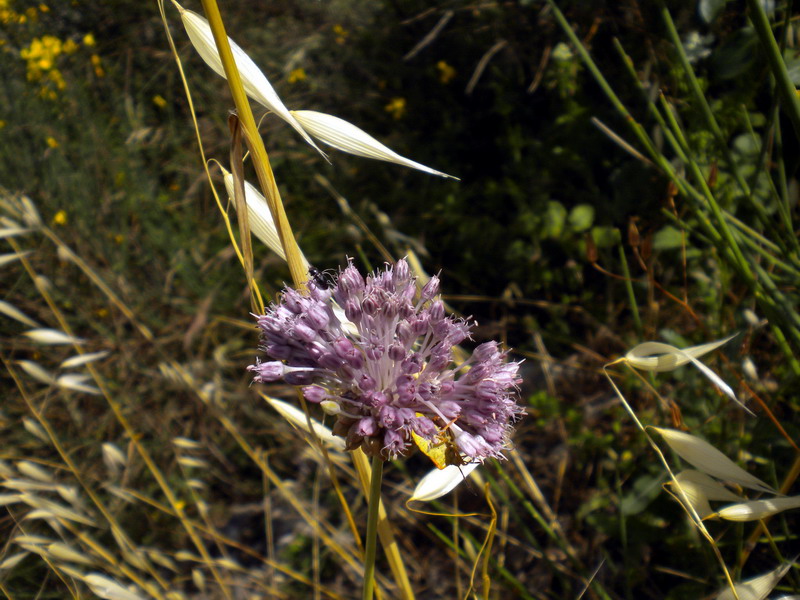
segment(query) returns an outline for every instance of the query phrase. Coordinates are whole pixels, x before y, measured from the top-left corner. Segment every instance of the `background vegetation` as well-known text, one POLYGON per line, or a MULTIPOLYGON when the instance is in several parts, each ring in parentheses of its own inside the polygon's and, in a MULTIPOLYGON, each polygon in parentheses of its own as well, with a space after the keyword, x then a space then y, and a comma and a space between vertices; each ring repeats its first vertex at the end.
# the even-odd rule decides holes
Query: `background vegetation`
MULTIPOLYGON (((383 261, 359 221, 398 258, 413 249, 428 272, 440 272, 450 306, 480 322, 475 342, 501 336, 524 362, 523 402, 528 414, 513 437, 521 462, 490 463, 479 471, 491 485, 500 530, 491 552, 492 598, 574 598, 583 592, 595 598, 707 598, 724 583, 713 552, 662 487, 665 473, 601 375, 602 365, 646 338, 685 346, 740 333, 711 363, 758 415, 749 418, 692 368, 651 379, 666 403, 625 370, 614 375, 645 424, 689 428, 769 483, 791 494, 796 456, 800 330, 796 296, 800 265, 796 229, 798 143, 791 116, 752 19, 754 2, 559 1, 465 2, 306 0, 221 3, 229 33, 264 70, 289 108, 327 111, 357 124, 403 155, 462 179, 457 182, 333 152, 331 166, 275 118, 264 118, 262 131, 291 221, 307 258, 319 268, 337 268, 349 255, 370 269, 383 261)), ((157 593, 193 597, 357 597, 359 576, 343 557, 358 553, 321 457, 259 397, 244 369, 257 354, 247 290, 200 162, 188 107, 155 2, 52 3, 0 0, 0 177, 5 215, 32 230, 21 236, 4 234, 4 252, 31 251, 25 258, 0 265, 0 297, 46 328, 71 329, 89 351, 109 351, 91 374, 100 396, 31 376, 31 361, 56 374, 71 347, 36 344, 20 321, 0 316, 3 402, 0 409, 1 508, 0 589, 11 598, 60 598, 88 592, 68 570, 104 572, 126 584, 154 581, 157 593), (9 496, 20 492, 83 509, 94 525, 27 514, 38 507, 9 496), (89 561, 67 558, 47 544, 58 538, 89 561), (37 207, 41 225, 19 214, 22 196, 37 207), (321 540, 318 526, 333 534, 342 552, 321 540), (108 526, 89 489, 115 519, 108 526)), ((489 518, 453 520, 410 512, 403 503, 429 463, 418 456, 389 466, 384 496, 419 597, 463 597, 489 518)), ((207 156, 227 161, 229 92, 193 52, 172 6, 166 10, 185 65, 207 156)), ((795 516, 788 512, 769 524, 772 543, 745 544, 755 526, 708 523, 736 579, 770 570, 797 548, 795 516)), ((792 4, 764 2, 792 82, 800 84, 792 4)), ((258 247, 257 278, 272 295, 290 278, 280 259, 258 247)), ((335 459, 345 498, 361 524, 366 508, 345 462, 335 459)), ((457 510, 489 513, 479 484, 460 486, 457 510)), ((381 566, 386 597, 394 595, 387 566, 381 566)), ((269 394, 292 399, 292 390, 275 388, 269 394)))

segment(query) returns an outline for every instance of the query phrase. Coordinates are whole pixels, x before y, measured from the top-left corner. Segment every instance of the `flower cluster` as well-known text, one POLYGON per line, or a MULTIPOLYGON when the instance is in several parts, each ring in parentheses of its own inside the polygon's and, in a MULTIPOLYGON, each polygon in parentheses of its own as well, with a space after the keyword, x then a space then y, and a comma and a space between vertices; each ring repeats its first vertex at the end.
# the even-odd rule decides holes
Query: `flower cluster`
POLYGON ((470 323, 447 315, 442 302, 437 296, 440 281, 434 276, 419 292, 405 259, 365 278, 349 263, 329 288, 320 276, 309 281, 307 295, 287 287, 280 301, 257 319, 262 333, 262 348, 272 360, 249 366, 257 382, 283 381, 302 386, 304 396, 309 402, 320 403, 327 412, 338 416, 333 432, 346 438, 347 449, 362 447, 367 454, 394 457, 409 452, 413 434, 429 442, 440 443, 445 435, 454 443, 458 458, 472 461, 499 456, 506 445, 510 427, 522 412, 515 400, 519 362, 506 362, 506 355, 494 341, 478 345, 471 357, 458 366, 453 365, 453 348, 469 337, 470 323))

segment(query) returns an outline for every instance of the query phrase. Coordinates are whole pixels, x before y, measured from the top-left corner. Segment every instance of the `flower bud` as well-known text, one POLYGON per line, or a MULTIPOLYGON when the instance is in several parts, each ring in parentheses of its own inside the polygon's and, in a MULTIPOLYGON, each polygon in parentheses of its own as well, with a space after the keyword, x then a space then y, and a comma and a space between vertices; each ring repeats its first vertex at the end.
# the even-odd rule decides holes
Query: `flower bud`
POLYGON ((395 284, 406 281, 410 276, 410 271, 408 263, 405 259, 400 259, 394 266, 392 270, 392 277, 395 284))
POLYGON ((284 374, 284 363, 277 361, 268 361, 270 362, 259 363, 255 365, 248 367, 248 370, 255 372, 254 381, 261 383, 272 382, 283 378, 284 374))
POLYGON ((313 403, 318 404, 322 402, 328 397, 328 393, 326 389, 320 386, 316 385, 311 385, 303 388, 302 390, 304 398, 308 401, 313 403))
POLYGON ((421 296, 423 300, 430 300, 438 294, 439 290, 440 282, 438 277, 434 274, 429 280, 423 287, 421 291, 421 296))

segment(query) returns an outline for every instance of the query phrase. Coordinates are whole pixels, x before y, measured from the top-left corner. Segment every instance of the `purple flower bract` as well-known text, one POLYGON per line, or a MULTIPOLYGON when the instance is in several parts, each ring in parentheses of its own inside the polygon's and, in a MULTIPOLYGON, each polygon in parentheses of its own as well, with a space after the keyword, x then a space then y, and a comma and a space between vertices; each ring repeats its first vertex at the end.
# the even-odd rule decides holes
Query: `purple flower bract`
POLYGON ((257 318, 262 335, 262 348, 272 360, 250 366, 256 382, 282 381, 303 387, 304 397, 310 402, 322 404, 327 413, 338 415, 333 432, 346 438, 347 449, 362 447, 367 454, 393 458, 407 453, 413 447, 411 432, 435 445, 447 437, 454 442, 456 452, 467 462, 500 456, 507 443, 511 425, 522 412, 516 401, 519 363, 506 361, 506 353, 494 342, 481 343, 467 360, 456 367, 453 363, 453 348, 469 337, 470 326, 465 320, 447 316, 442 302, 438 297, 439 279, 434 276, 419 292, 405 259, 367 276, 366 281, 351 263, 340 273, 333 286, 326 289, 321 281, 309 280, 307 295, 287 287, 278 304, 272 304, 266 314, 257 318))

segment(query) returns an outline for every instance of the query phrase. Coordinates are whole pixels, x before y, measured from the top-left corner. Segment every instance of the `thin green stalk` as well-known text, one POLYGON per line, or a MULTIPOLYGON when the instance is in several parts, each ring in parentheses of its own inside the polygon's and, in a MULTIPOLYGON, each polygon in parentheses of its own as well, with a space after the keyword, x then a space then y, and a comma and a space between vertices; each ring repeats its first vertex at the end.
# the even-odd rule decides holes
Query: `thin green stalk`
MULTIPOLYGON (((689 157, 687 165, 700 188, 706 204, 713 214, 718 230, 705 217, 704 224, 709 231, 716 240, 715 246, 724 248, 731 258, 731 263, 748 285, 755 286, 757 282, 749 263, 744 256, 725 219, 722 211, 704 176, 696 162, 689 157)), ((668 118, 677 128, 677 123, 669 110, 668 118)), ((680 132, 679 128, 675 131, 680 132)))
POLYGON ((556 531, 542 514, 536 508, 505 470, 498 464, 494 464, 497 472, 508 486, 513 495, 521 502, 524 509, 542 528, 545 532, 567 556, 574 568, 582 577, 584 583, 591 586, 598 595, 605 600, 610 600, 610 597, 599 581, 593 580, 584 573, 584 566, 573 549, 569 546, 568 541, 561 530, 556 531))
POLYGON ((775 144, 774 153, 778 171, 778 183, 780 190, 780 196, 783 207, 782 213, 788 216, 787 228, 790 232, 794 230, 792 223, 792 207, 789 194, 787 180, 787 176, 783 154, 783 145, 781 129, 777 124, 779 124, 779 108, 776 107, 774 113, 774 120, 776 124, 774 142, 775 144))
POLYGON ((624 575, 625 594, 625 598, 630 600, 632 596, 631 581, 631 572, 632 568, 629 550, 628 530, 626 514, 621 508, 623 495, 622 484, 620 474, 619 463, 615 462, 615 469, 614 469, 616 493, 620 508, 619 513, 619 533, 622 546, 622 555, 624 575))
POLYGON ((587 68, 615 108, 631 126, 635 135, 646 149, 653 161, 666 173, 672 172, 671 166, 664 156, 658 151, 641 124, 636 121, 614 91, 601 72, 559 8, 554 0, 546 0, 560 26, 580 55, 587 68))
MULTIPOLYGON (((542 558, 551 569, 555 576, 565 583, 568 579, 566 574, 558 569, 533 532, 525 516, 518 511, 515 503, 488 469, 483 471, 483 475, 492 487, 492 491, 499 497, 499 503, 508 508, 515 523, 519 525, 523 537, 530 547, 540 553, 542 558)), ((502 466, 495 461, 493 465, 501 477, 506 481, 510 480, 508 474, 504 472, 502 466)), ((530 506, 530 501, 526 499, 521 491, 512 482, 510 487, 515 490, 515 494, 523 503, 527 502, 530 506)), ((530 512, 530 508, 526 506, 526 512, 530 512)), ((454 517, 453 521, 457 523, 458 519, 454 517)))
POLYGON ((668 34, 675 48, 684 71, 689 82, 691 91, 705 118, 713 134, 720 149, 724 155, 729 167, 745 196, 749 196, 750 192, 749 188, 741 173, 728 145, 720 127, 708 103, 688 59, 676 28, 668 10, 662 0, 661 5, 661 13, 667 29, 668 34))
POLYGON ((792 123, 796 137, 800 140, 800 99, 797 95, 795 87, 789 75, 780 49, 772 31, 768 18, 760 0, 747 0, 750 17, 768 61, 772 72, 775 77, 777 90, 782 105, 792 123))
MULTIPOLYGON (((775 254, 785 254, 779 246, 756 231, 726 211, 720 209, 720 213, 723 217, 726 224, 729 223, 746 235, 737 235, 736 239, 747 245, 749 249, 757 253, 770 263, 778 265, 788 273, 796 273, 796 269, 787 263, 779 259, 775 254), (772 255, 767 249, 772 250, 772 255)), ((660 100, 667 119, 667 124, 674 134, 676 143, 674 150, 683 163, 687 165, 701 184, 710 193, 698 166, 688 151, 683 133, 665 97, 661 95, 660 100)), ((725 244, 722 236, 709 219, 704 209, 708 196, 703 194, 687 183, 685 189, 691 193, 685 197, 700 203, 694 214, 701 222, 710 238, 709 242, 719 248, 723 248, 730 261, 734 260, 725 244)))
MULTIPOLYGON (((501 565, 497 564, 496 559, 490 559, 493 569, 508 583, 514 588, 520 598, 524 600, 541 600, 546 597, 541 595, 531 596, 524 584, 517 579, 511 572, 501 565)), ((427 525, 431 532, 460 558, 469 563, 472 559, 465 549, 454 544, 452 539, 432 524, 427 525)), ((465 531, 463 536, 472 543, 473 547, 478 547, 481 545, 470 532, 465 531)))
MULTIPOLYGON (((755 164, 755 170, 752 181, 751 191, 748 198, 750 204, 759 207, 759 215, 766 214, 766 210, 761 202, 755 196, 760 175, 764 174, 772 196, 776 202, 779 214, 784 228, 772 227, 768 218, 761 220, 766 229, 772 232, 781 243, 788 243, 795 250, 800 249, 800 245, 792 229, 791 218, 780 198, 776 185, 769 173, 768 159, 769 135, 772 126, 768 125, 765 130, 764 139, 760 138, 756 133, 746 107, 742 106, 743 118, 750 136, 759 146, 759 156, 755 164)), ((787 253, 787 249, 783 249, 781 253, 787 253)))
POLYGON ((628 296, 629 304, 634 321, 638 338, 641 339, 644 337, 643 327, 633 287, 633 282, 631 278, 629 267, 622 243, 620 241, 619 248, 620 262, 622 267, 625 286, 628 296))
POLYGON ((377 533, 383 466, 384 460, 377 455, 372 457, 370 486, 368 504, 368 516, 366 536, 366 544, 364 558, 364 584, 362 596, 362 600, 372 600, 374 591, 375 564, 377 543, 377 533))

